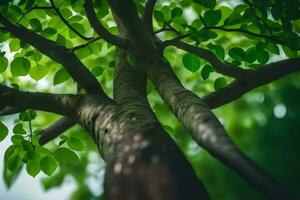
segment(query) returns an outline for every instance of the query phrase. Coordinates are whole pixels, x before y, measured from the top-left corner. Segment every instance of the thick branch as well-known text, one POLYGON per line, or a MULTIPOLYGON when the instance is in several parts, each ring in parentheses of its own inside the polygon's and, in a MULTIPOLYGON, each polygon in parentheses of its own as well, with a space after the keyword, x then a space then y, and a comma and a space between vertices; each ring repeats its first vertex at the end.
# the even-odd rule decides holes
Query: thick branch
POLYGON ((40 133, 40 137, 39 141, 41 145, 43 145, 54 139, 67 130, 77 124, 76 120, 66 117, 64 117, 60 119, 47 128, 41 131, 43 132, 40 133))
POLYGON ((17 26, 13 24, 0 14, 0 22, 4 25, 7 30, 20 39, 28 43, 50 58, 64 66, 65 68, 76 82, 77 82, 89 93, 102 93, 102 95, 105 95, 100 85, 97 80, 93 75, 83 64, 76 56, 76 55, 63 46, 59 46, 58 44, 39 35, 22 27, 17 26))
POLYGON ((148 0, 145 5, 144 13, 143 16, 143 20, 145 24, 149 31, 150 30, 152 33, 153 29, 153 13, 155 5, 157 1, 158 0, 148 0))
POLYGON ((14 107, 10 106, 6 106, 8 107, 4 107, 1 111, 0 109, 0 116, 9 115, 15 114, 20 112, 24 110, 26 110, 22 107, 17 107, 19 106, 14 107))
POLYGON ((128 41, 125 39, 119 37, 112 34, 102 25, 98 19, 93 7, 92 0, 86 0, 84 6, 86 11, 87 17, 91 25, 100 37, 101 37, 106 41, 112 44, 122 48, 125 49, 127 49, 129 45, 129 41, 128 41))
POLYGON ((148 76, 152 81, 165 101, 182 124, 191 135, 197 143, 206 149, 214 156, 229 166, 250 184, 273 199, 290 199, 288 193, 265 172, 242 153, 230 139, 227 134, 222 125, 204 102, 192 92, 184 88, 176 76, 171 70, 171 68, 162 62, 157 61, 157 65, 148 68, 148 76))
POLYGON ((76 95, 67 95, 53 94, 34 92, 23 92, 16 89, 1 85, 0 86, 0 109, 10 106, 13 107, 21 107, 25 109, 32 109, 50 112, 66 116, 74 117, 76 114, 77 107, 80 103, 80 96, 76 95))
POLYGON ((134 1, 130 0, 121 0, 123 1, 115 0, 108 0, 109 4, 110 4, 113 11, 121 22, 125 29, 128 37, 134 49, 141 55, 148 54, 149 50, 154 48, 154 44, 150 42, 152 42, 152 36, 148 30, 146 29, 145 25, 141 20, 138 14, 134 1))
POLYGON ((246 70, 239 67, 233 64, 223 62, 217 58, 217 56, 213 53, 208 50, 182 42, 177 40, 178 41, 166 41, 168 45, 172 45, 179 48, 183 50, 194 54, 206 60, 210 63, 212 64, 212 65, 218 73, 232 77, 242 80, 244 80, 248 78, 250 71, 251 70, 246 70))
MULTIPOLYGON (((152 116, 155 119, 154 115, 148 103, 147 97, 146 86, 147 81, 146 74, 142 70, 134 69, 134 67, 129 64, 127 56, 126 51, 121 49, 117 49, 116 58, 116 66, 114 74, 114 89, 113 91, 114 95, 114 99, 117 103, 123 107, 128 110, 128 107, 137 107, 135 108, 141 107, 141 110, 146 110, 150 111, 148 117, 152 116)), ((119 30, 119 35, 123 37, 127 37, 126 30, 122 23, 117 16, 114 16, 119 30)), ((142 111, 141 113, 147 114, 148 112, 142 111)))
POLYGON ((246 93, 256 88, 271 82, 280 78, 294 72, 300 71, 300 58, 295 58, 272 63, 266 65, 252 74, 251 79, 246 82, 234 81, 230 84, 224 88, 207 95, 207 96, 203 97, 204 102, 208 105, 211 109, 219 107, 223 105, 231 102, 237 99, 246 93))
POLYGON ((93 38, 87 37, 83 35, 70 25, 68 22, 63 16, 57 7, 55 6, 54 1, 55 0, 50 0, 51 5, 57 14, 64 24, 76 34, 82 39, 88 41, 92 39, 93 38))

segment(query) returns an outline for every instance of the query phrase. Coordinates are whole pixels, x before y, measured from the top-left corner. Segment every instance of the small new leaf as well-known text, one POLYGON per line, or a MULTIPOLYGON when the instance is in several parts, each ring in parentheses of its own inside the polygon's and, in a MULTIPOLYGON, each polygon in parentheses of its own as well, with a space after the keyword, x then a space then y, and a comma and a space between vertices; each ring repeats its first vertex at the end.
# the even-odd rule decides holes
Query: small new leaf
POLYGON ((19 123, 20 124, 16 124, 13 129, 13 133, 17 135, 26 135, 26 132, 23 127, 23 124, 19 123))

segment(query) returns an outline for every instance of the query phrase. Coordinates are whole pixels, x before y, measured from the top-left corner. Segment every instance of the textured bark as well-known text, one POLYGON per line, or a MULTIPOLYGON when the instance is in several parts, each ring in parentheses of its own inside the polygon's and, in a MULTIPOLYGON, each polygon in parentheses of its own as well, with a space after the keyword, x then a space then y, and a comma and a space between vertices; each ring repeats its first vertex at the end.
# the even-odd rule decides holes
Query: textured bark
POLYGON ((248 81, 244 82, 237 80, 234 81, 226 87, 207 95, 202 98, 208 105, 211 109, 216 108, 231 102, 235 100, 252 90, 283 77, 287 75, 295 72, 300 71, 300 58, 291 58, 293 59, 284 60, 273 63, 268 64, 251 74, 251 78, 249 77, 248 81))
POLYGON ((71 118, 67 117, 63 117, 47 128, 41 131, 40 136, 39 142, 42 146, 43 145, 54 139, 67 130, 76 124, 77 122, 71 118))
MULTIPOLYGON (((104 158, 107 163, 107 167, 105 183, 105 195, 106 199, 119 200, 143 199, 174 200, 183 200, 188 199, 193 200, 204 199, 209 199, 208 195, 203 185, 194 172, 191 166, 185 158, 174 142, 162 128, 151 109, 146 98, 146 75, 140 70, 136 70, 128 64, 125 51, 119 49, 117 52, 117 63, 115 71, 114 86, 114 99, 116 104, 112 103, 110 110, 105 117, 101 116, 97 116, 98 110, 95 115, 91 115, 90 109, 87 110, 88 118, 95 122, 90 123, 88 129, 93 135, 104 158)), ((85 108, 80 112, 85 114, 85 108)), ((87 120, 80 120, 84 122, 87 120)))
POLYGON ((99 105, 96 97, 91 96, 85 99, 83 106, 79 109, 78 116, 82 125, 84 126, 94 139, 103 157, 107 164, 107 168, 105 186, 105 194, 106 198, 115 200, 120 199, 160 199, 167 200, 176 199, 180 200, 189 199, 208 199, 208 196, 203 186, 194 173, 192 168, 169 136, 162 129, 151 113, 144 109, 136 109, 139 105, 131 105, 126 108, 120 105, 109 102, 106 104, 99 105))
POLYGON ((273 199, 277 199, 290 198, 287 191, 275 181, 271 177, 240 151, 227 135, 222 124, 217 119, 210 110, 208 106, 198 97, 193 93, 187 90, 182 86, 169 67, 162 63, 161 63, 160 67, 151 67, 148 72, 150 78, 158 89, 162 97, 182 124, 198 144, 202 146, 215 157, 223 162, 230 167, 250 184, 273 199))

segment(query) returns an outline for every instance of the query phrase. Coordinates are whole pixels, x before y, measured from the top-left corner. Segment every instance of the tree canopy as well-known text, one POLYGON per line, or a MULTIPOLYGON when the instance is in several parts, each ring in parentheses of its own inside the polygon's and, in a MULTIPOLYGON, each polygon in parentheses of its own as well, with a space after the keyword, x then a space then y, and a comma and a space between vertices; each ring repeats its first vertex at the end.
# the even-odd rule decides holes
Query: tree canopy
MULTIPOLYGON (((78 188, 72 195, 71 199, 83 199, 104 198, 102 194, 94 194, 86 182, 89 177, 95 176, 87 167, 96 160, 90 156, 99 151, 106 162, 112 151, 108 143, 98 144, 99 138, 109 132, 106 123, 122 115, 137 121, 147 115, 145 124, 157 120, 182 151, 207 189, 211 199, 265 199, 264 193, 276 196, 277 183, 268 180, 271 175, 294 196, 299 188, 299 149, 299 103, 299 73, 274 83, 270 83, 300 69, 300 9, 300 0, 245 0, 241 1, 191 0, 134 0, 98 0, 2 0, 0 4, 0 113, 0 141, 11 139, 11 145, 5 150, 3 179, 9 188, 24 167, 32 178, 43 172, 47 177, 41 182, 46 190, 61 185, 68 174, 75 178, 78 188), (95 119, 91 114, 94 109, 80 105, 92 105, 91 96, 99 99, 99 113, 106 113, 102 119, 100 136, 92 128, 95 119), (256 162, 248 159, 237 146, 256 162), (135 111, 140 105, 145 111, 135 111), (138 115, 133 117, 129 107, 138 115), (129 69, 123 69, 121 65, 128 65, 129 69)), ((117 162, 113 168, 115 172, 119 170, 117 162)), ((111 127, 124 121, 116 121, 111 127)), ((163 138, 159 144, 169 140, 163 138)))

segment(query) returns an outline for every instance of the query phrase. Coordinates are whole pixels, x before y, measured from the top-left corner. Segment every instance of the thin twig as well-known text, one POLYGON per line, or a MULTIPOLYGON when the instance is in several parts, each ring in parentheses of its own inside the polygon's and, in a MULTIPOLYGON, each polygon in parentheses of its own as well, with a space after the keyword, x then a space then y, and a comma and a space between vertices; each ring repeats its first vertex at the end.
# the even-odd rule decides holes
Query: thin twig
POLYGON ((101 37, 96 37, 98 38, 94 38, 85 43, 74 47, 70 49, 70 52, 74 52, 80 49, 84 48, 94 42, 101 39, 101 37))

